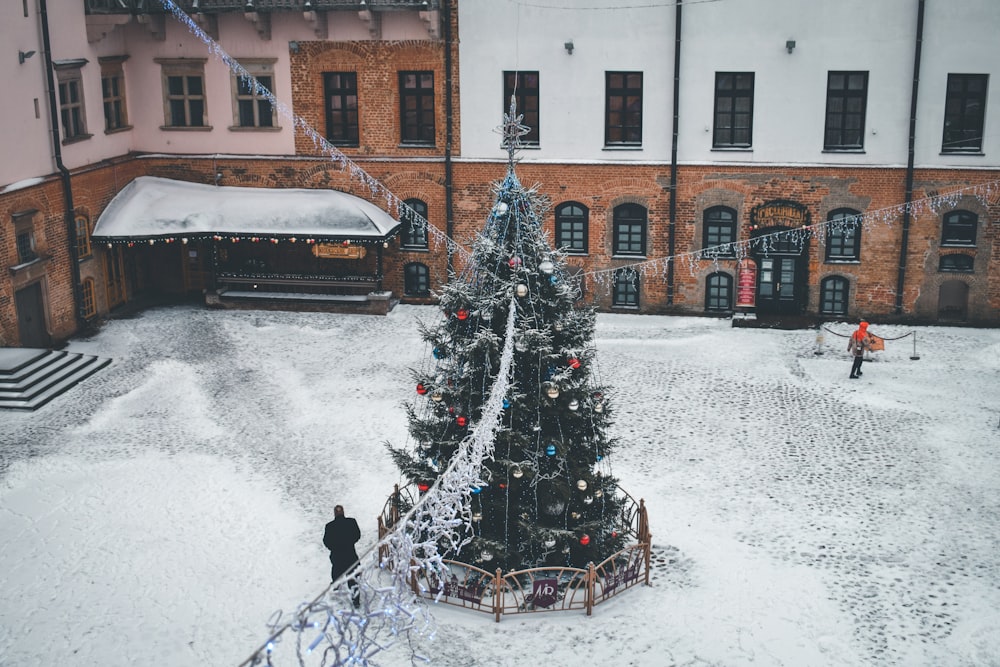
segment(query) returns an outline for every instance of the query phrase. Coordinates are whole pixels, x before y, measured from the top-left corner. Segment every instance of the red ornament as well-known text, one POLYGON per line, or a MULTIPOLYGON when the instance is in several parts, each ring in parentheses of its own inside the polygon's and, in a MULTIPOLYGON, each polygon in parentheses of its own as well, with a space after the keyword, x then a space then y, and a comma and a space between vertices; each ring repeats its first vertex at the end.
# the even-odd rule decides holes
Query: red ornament
POLYGON ((581 545, 586 546, 590 543, 590 539, 589 535, 585 534, 581 536, 579 541, 581 545))
POLYGON ((345 247, 350 245, 350 243, 348 240, 344 240, 342 243, 343 247, 344 245, 345 247))
POLYGON ((426 482, 419 482, 417 486, 418 486, 418 490, 422 493, 423 493, 427 492, 430 487, 430 485, 426 482))
POLYGON ((454 407, 453 406, 449 406, 448 410, 449 414, 455 414, 456 411, 454 407))
POLYGON ((499 486, 500 489, 504 490, 507 488, 507 484, 505 483, 500 483, 499 486))
POLYGON ((509 266, 513 268, 520 266, 522 262, 520 257, 512 257, 509 261, 509 266))
POLYGON ((467 422, 467 418, 463 416, 459 416, 456 418, 456 422, 458 426, 462 427, 466 426, 467 422))
POLYGON ((456 316, 458 320, 463 321, 467 319, 469 314, 468 310, 464 309, 460 309, 456 312, 456 316))
POLYGON ((616 539, 618 536, 618 532, 615 530, 614 529, 611 533, 611 537, 616 539))
POLYGON ((571 368, 575 369, 579 368, 581 364, 578 358, 571 358, 568 360, 568 364, 571 368))
POLYGON ((416 390, 419 395, 423 395, 427 393, 427 389, 422 383, 418 383, 416 387, 416 390))

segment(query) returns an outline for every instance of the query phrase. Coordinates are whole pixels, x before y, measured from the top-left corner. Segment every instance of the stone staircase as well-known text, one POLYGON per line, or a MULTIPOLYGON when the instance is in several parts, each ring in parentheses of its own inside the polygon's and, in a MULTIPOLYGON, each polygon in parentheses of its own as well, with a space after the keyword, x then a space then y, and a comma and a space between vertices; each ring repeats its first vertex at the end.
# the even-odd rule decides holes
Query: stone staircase
POLYGON ((34 410, 42 406, 111 363, 111 359, 64 351, 26 348, 0 348, 0 409, 34 410))

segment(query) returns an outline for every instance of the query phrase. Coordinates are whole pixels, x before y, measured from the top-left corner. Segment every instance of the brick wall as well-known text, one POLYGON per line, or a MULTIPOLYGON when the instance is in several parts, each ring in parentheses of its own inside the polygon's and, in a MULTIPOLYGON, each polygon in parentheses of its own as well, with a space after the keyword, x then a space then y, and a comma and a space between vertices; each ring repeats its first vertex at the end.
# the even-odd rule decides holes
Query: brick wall
MULTIPOLYGON (((550 206, 574 200, 589 207, 589 254, 568 259, 570 265, 584 272, 585 298, 610 310, 611 270, 640 261, 641 313, 704 313, 705 278, 716 270, 735 276, 736 260, 692 261, 692 254, 701 248, 703 211, 722 204, 738 211, 738 241, 750 238, 750 210, 772 200, 792 200, 807 208, 811 223, 823 222, 831 210, 850 207, 865 214, 860 263, 826 263, 823 242, 808 238, 808 314, 818 313, 820 280, 833 274, 850 281, 850 319, 934 321, 938 314, 938 293, 947 281, 959 281, 968 287, 968 323, 996 325, 1000 320, 1000 259, 996 250, 1000 211, 996 188, 958 196, 943 196, 950 191, 996 181, 994 172, 923 170, 916 174, 901 315, 895 313, 905 174, 902 169, 788 168, 681 166, 678 176, 673 274, 673 304, 668 297, 669 166, 663 165, 544 165, 521 163, 516 170, 522 183, 537 189, 550 206), (613 207, 626 202, 640 204, 649 211, 649 232, 646 258, 614 258, 610 249, 613 207), (979 215, 976 248, 941 248, 942 215, 961 208, 979 215), (939 257, 956 251, 974 257, 973 273, 939 273, 939 257)), ((429 221, 442 232, 446 230, 445 173, 443 161, 355 160, 369 176, 361 177, 325 158, 249 159, 201 157, 128 157, 86 170, 73 176, 75 211, 95 221, 118 190, 139 175, 144 174, 212 184, 218 172, 223 185, 282 188, 329 188, 349 192, 385 207, 387 196, 426 201, 429 221)), ((0 235, 0 255, 9 267, 16 263, 12 217, 15 212, 36 209, 36 242, 49 258, 42 266, 0 277, 0 334, 8 345, 17 343, 18 332, 13 292, 33 280, 43 280, 50 331, 57 340, 75 332, 69 252, 60 181, 52 177, 41 184, 0 195, 0 214, 7 233, 0 235)), ((454 239, 465 247, 486 221, 493 199, 492 184, 505 175, 506 163, 455 163, 454 168, 454 239)), ((384 253, 385 289, 403 295, 403 266, 413 261, 428 265, 433 286, 446 278, 446 245, 431 233, 429 252, 401 250, 396 238, 384 253)), ((99 313, 107 312, 105 277, 106 248, 95 247, 93 258, 79 262, 81 278, 94 277, 99 313)), ((554 218, 551 209, 544 214, 544 227, 554 238, 554 218)))

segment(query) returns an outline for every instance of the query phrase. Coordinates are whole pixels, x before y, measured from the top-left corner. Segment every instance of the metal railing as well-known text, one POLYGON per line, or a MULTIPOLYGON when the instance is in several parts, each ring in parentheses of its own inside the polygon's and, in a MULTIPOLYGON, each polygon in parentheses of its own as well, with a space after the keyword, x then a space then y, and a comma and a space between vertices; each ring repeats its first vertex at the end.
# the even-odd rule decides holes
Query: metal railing
MULTIPOLYGON (((618 491, 627 501, 622 511, 622 531, 637 542, 611 555, 599 564, 589 563, 586 568, 562 567, 540 567, 504 573, 499 569, 492 573, 472 565, 452 560, 443 560, 446 570, 435 572, 422 569, 412 572, 410 582, 414 592, 424 598, 474 611, 492 614, 497 623, 502 615, 572 610, 583 610, 590 616, 595 606, 640 583, 649 584, 651 560, 651 536, 646 508, 642 499, 637 502, 619 487, 618 491)), ((418 498, 409 487, 400 488, 397 484, 378 518, 380 542, 418 498)), ((380 553, 383 560, 389 555, 380 553)))

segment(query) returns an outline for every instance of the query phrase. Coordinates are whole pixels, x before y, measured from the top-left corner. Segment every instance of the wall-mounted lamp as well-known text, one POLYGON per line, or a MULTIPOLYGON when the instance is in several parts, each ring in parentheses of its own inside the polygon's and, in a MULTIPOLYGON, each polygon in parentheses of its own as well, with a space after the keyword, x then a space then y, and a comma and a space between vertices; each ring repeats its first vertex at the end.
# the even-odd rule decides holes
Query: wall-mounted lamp
POLYGON ((564 43, 564 47, 569 55, 572 55, 574 48, 574 44, 572 40, 571 40, 564 43))
POLYGON ((19 64, 24 64, 25 61, 30 58, 37 52, 33 51, 35 50, 23 51, 18 50, 18 58, 19 64))
POLYGON ((298 41, 289 41, 288 43, 289 51, 294 54, 298 54, 300 50, 300 45, 298 41))
POLYGON ((223 174, 221 172, 217 172, 215 175, 215 185, 218 186, 223 178, 223 174))
POLYGON ((787 40, 785 46, 788 53, 791 54, 795 48, 796 46, 796 41, 794 40, 787 40))

